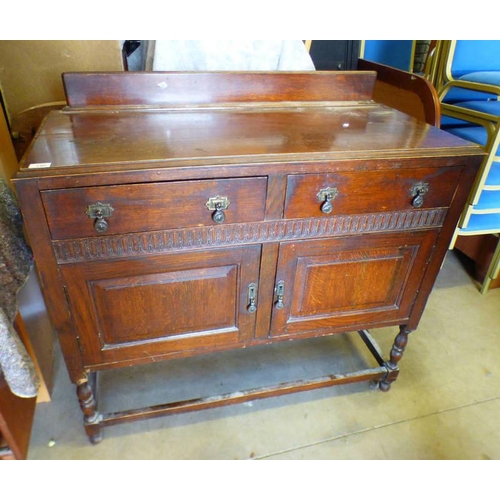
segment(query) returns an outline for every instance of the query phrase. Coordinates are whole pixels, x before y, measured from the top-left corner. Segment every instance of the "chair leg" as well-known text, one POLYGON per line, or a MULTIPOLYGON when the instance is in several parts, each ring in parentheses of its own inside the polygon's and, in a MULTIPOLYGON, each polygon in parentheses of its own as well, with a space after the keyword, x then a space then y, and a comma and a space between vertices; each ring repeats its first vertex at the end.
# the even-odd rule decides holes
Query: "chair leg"
POLYGON ((485 294, 487 292, 492 281, 497 278, 500 272, 500 236, 494 253, 487 271, 486 276, 483 282, 481 289, 481 294, 485 294))

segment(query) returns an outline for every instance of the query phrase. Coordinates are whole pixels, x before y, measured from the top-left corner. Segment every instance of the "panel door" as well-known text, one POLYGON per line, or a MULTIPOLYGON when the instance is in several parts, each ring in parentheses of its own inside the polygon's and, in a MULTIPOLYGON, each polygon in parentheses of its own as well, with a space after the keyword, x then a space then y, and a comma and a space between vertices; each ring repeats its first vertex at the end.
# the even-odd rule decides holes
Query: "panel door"
POLYGON ((258 283, 261 246, 252 246, 149 257, 135 260, 108 261, 60 266, 67 285, 68 296, 80 340, 85 365, 89 366, 147 357, 151 358, 179 351, 203 350, 218 346, 246 341, 253 337, 256 314, 248 308, 248 285, 258 283))
POLYGON ((347 331, 384 324, 401 324, 408 318, 426 265, 438 233, 431 231, 400 234, 368 235, 345 238, 281 243, 276 282, 283 288, 282 301, 276 295, 272 321, 272 335, 291 335, 313 332, 324 334, 337 331, 347 331))

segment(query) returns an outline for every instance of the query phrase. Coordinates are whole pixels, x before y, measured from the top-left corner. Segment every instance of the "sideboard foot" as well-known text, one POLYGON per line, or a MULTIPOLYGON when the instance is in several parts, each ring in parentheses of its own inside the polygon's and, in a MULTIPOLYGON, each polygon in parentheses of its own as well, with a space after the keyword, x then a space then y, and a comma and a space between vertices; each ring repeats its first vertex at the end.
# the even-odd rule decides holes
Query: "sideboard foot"
POLYGON ((92 429, 91 431, 87 426, 85 429, 89 440, 91 444, 95 445, 99 444, 102 440, 103 439, 102 432, 100 429, 96 430, 92 429))
MULTIPOLYGON (((100 423, 102 420, 102 415, 97 410, 96 398, 94 396, 94 392, 93 385, 87 376, 86 376, 77 383, 77 395, 84 417, 84 428, 89 440, 93 444, 99 444, 102 440, 102 433, 100 423)), ((95 373, 91 375, 95 377, 95 373)))
POLYGON ((387 374, 379 383, 379 389, 384 392, 389 392, 391 385, 397 378, 399 374, 399 366, 398 364, 402 357, 408 341, 408 335, 412 331, 405 326, 407 325, 401 325, 398 335, 396 337, 390 353, 390 359, 384 363, 387 370, 387 374))
POLYGON ((383 392, 387 392, 390 390, 392 381, 390 382, 384 379, 379 382, 379 389, 383 392))

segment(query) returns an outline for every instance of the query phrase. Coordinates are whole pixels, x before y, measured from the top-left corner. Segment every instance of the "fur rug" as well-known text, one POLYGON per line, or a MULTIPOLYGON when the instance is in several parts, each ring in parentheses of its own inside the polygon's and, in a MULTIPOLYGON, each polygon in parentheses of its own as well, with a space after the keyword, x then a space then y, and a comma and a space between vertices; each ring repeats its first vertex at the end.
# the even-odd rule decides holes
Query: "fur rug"
POLYGON ((15 198, 11 190, 4 181, 0 178, 0 370, 3 374, 12 392, 21 397, 36 397, 39 384, 38 378, 31 359, 13 327, 13 322, 17 313, 17 293, 26 281, 33 262, 32 253, 24 238, 22 227, 22 217, 15 198))

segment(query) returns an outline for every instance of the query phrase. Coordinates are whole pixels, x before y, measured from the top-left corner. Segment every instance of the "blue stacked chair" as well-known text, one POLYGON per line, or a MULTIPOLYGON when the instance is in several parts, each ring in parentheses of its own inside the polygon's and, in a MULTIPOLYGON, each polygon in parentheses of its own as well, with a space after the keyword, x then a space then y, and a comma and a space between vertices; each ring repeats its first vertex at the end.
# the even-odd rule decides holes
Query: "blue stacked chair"
MULTIPOLYGON (((436 84, 441 103, 442 112, 441 127, 451 133, 481 145, 487 154, 471 190, 468 202, 457 228, 451 247, 452 249, 458 236, 489 234, 499 235, 500 229, 500 40, 459 40, 442 42, 441 57, 436 84)), ((482 294, 487 291, 490 284, 500 273, 500 239, 481 289, 482 294)))

